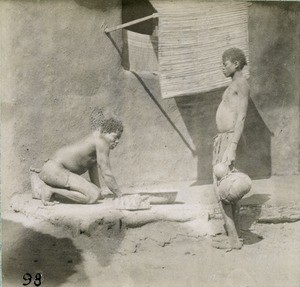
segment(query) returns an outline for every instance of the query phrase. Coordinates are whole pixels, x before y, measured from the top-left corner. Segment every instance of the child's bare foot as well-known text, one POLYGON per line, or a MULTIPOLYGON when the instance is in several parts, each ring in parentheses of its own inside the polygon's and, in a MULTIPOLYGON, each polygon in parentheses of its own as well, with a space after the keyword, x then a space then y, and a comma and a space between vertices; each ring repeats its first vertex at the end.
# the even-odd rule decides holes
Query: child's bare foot
POLYGON ((41 193, 41 199, 45 207, 46 206, 52 206, 56 204, 58 202, 51 202, 51 200, 53 193, 47 188, 45 188, 41 193))
POLYGON ((224 235, 218 235, 218 236, 212 239, 212 247, 219 249, 224 249, 228 252, 232 250, 233 249, 241 249, 243 245, 243 240, 240 239, 236 240, 230 240, 228 236, 224 235))

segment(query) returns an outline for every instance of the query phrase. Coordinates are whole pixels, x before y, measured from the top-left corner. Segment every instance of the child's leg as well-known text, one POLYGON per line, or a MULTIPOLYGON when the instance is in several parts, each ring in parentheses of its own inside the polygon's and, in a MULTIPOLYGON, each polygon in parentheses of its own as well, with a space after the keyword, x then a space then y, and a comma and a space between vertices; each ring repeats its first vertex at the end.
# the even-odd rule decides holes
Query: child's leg
POLYGON ((51 199, 54 194, 58 194, 71 200, 77 203, 86 203, 87 199, 86 200, 86 196, 79 192, 65 189, 61 188, 54 188, 50 186, 46 185, 48 186, 42 190, 44 191, 41 194, 41 199, 42 201, 45 206, 54 205, 55 203, 56 202, 52 202, 51 199))
POLYGON ((224 211, 224 218, 225 224, 227 231, 231 247, 231 248, 236 249, 240 249, 242 246, 242 244, 240 240, 239 239, 238 233, 236 229, 233 212, 233 208, 231 204, 224 204, 222 201, 222 207, 224 211))
POLYGON ((68 183, 70 190, 66 190, 69 191, 74 191, 74 194, 58 193, 79 203, 86 203, 90 204, 95 203, 102 197, 101 194, 101 190, 94 184, 88 181, 81 176, 76 174, 70 173, 69 176, 68 183), (77 195, 79 193, 82 195, 77 195))
POLYGON ((96 203, 101 196, 101 192, 99 188, 79 175, 72 173, 64 168, 58 163, 54 161, 50 160, 44 165, 40 174, 39 175, 40 177, 48 186, 43 193, 41 200, 45 203, 50 201, 51 196, 55 193, 63 196, 75 202, 80 203, 96 203))
POLYGON ((214 243, 214 247, 228 249, 239 249, 243 246, 239 239, 235 225, 235 223, 233 217, 232 205, 223 203, 220 199, 218 191, 217 179, 214 174, 213 176, 214 182, 213 181, 214 191, 218 201, 221 212, 224 222, 225 231, 226 231, 228 237, 228 241, 215 244, 214 243))
POLYGON ((99 189, 91 183, 90 183, 80 176, 76 174, 70 173, 68 183, 71 189, 60 188, 56 188, 49 186, 45 189, 41 195, 41 199, 45 205, 51 205, 50 201, 53 194, 58 194, 73 201, 77 203, 88 204, 92 204, 97 202, 100 197, 101 193, 99 189))
POLYGON ((233 218, 235 225, 236 230, 239 237, 241 237, 240 222, 240 206, 239 202, 236 202, 236 203, 232 205, 233 217, 233 218))

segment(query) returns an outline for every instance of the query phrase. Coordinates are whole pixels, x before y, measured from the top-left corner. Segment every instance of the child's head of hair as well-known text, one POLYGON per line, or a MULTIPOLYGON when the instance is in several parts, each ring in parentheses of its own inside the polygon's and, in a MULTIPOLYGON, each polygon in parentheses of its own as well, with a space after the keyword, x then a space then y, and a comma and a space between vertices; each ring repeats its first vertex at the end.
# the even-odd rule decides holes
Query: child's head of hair
POLYGON ((237 48, 231 48, 224 51, 222 58, 224 63, 226 60, 230 60, 233 63, 237 61, 239 64, 238 69, 241 70, 242 70, 245 65, 247 65, 247 61, 244 53, 241 49, 237 48))
POLYGON ((99 130, 103 124, 105 120, 104 113, 103 109, 97 107, 95 108, 94 108, 90 115, 89 122, 90 120, 90 124, 92 131, 99 130))
POLYGON ((123 131, 123 126, 122 122, 118 119, 114 117, 112 117, 107 119, 106 119, 101 127, 102 134, 103 133, 117 133, 118 131, 122 133, 123 131))
POLYGON ((118 131, 123 132, 123 125, 121 121, 118 118, 111 114, 105 116, 105 110, 97 107, 95 108, 94 108, 90 116, 90 123, 92 131, 99 130, 103 133, 109 133, 116 132, 118 131))

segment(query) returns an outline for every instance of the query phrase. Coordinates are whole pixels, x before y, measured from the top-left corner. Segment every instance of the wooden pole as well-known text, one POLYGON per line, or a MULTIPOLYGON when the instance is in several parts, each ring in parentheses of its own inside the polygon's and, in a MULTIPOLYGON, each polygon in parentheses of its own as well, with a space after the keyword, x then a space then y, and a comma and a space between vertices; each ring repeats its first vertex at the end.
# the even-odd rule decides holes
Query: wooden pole
POLYGON ((105 28, 105 33, 109 33, 116 30, 122 29, 129 26, 145 21, 153 18, 157 18, 158 17, 158 13, 153 13, 153 14, 142 18, 125 23, 111 28, 105 28))

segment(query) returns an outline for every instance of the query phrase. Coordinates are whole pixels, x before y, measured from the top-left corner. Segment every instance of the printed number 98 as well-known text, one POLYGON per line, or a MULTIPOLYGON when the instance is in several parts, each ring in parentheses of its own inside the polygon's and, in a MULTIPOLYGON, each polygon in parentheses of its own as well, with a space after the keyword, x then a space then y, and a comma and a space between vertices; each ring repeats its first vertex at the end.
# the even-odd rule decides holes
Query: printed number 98
MULTIPOLYGON (((25 286, 29 285, 32 281, 32 275, 29 273, 27 273, 23 275, 23 277, 24 281, 28 281, 22 284, 25 286)), ((39 286, 41 285, 41 281, 42 275, 40 273, 36 273, 35 277, 33 282, 35 286, 39 286)))

